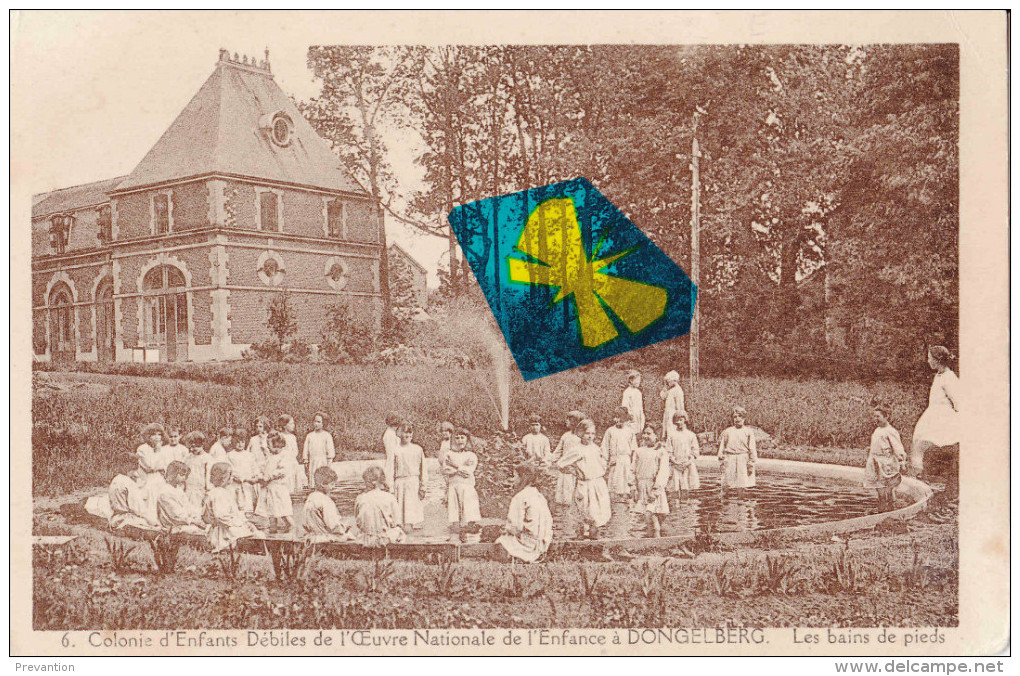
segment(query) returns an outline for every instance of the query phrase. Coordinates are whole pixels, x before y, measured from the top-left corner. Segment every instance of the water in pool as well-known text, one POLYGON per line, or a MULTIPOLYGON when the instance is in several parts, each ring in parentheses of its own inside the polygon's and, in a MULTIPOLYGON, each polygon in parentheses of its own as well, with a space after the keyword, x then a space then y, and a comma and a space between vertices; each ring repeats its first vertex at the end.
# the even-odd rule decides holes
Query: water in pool
MULTIPOLYGON (((720 489, 720 473, 701 469, 700 473, 702 488, 688 493, 679 501, 676 494, 668 493, 670 513, 661 517, 661 536, 692 536, 700 526, 719 532, 745 532, 820 523, 863 516, 872 512, 875 505, 874 492, 857 485, 830 479, 790 474, 758 472, 758 486, 741 491, 720 489)), ((646 516, 634 513, 629 502, 613 502, 613 516, 599 536, 609 539, 651 536, 646 516)), ((554 533, 558 539, 576 539, 579 524, 574 509, 558 505, 554 507, 554 533)))
MULTIPOLYGON (((719 472, 701 469, 702 489, 687 493, 683 500, 677 500, 675 494, 669 494, 670 514, 662 517, 661 536, 691 536, 703 525, 717 532, 745 532, 820 523, 858 517, 872 513, 875 507, 875 492, 852 483, 820 477, 768 472, 758 472, 758 486, 743 491, 721 490, 719 472)), ((425 522, 422 528, 411 535, 410 541, 430 542, 447 541, 450 536, 446 520, 445 482, 441 476, 433 475, 426 490, 425 522)), ((629 502, 614 502, 612 520, 602 529, 601 537, 607 539, 647 537, 651 534, 645 517, 634 513, 629 502)), ((345 521, 353 524, 354 500, 364 488, 362 481, 351 479, 338 482, 334 498, 345 521)), ((555 505, 550 502, 554 518, 554 536, 556 540, 576 539, 578 530, 577 515, 571 507, 555 505)), ((305 495, 295 495, 295 515, 300 526, 300 507, 305 495)), ((502 518, 484 520, 487 525, 502 523, 502 518)))

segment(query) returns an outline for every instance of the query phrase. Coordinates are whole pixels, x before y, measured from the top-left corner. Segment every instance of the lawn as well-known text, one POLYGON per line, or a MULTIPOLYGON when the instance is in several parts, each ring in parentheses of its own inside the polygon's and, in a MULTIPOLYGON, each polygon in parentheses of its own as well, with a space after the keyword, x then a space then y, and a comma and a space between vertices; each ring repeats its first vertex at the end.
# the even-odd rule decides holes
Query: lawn
MULTIPOLYGON (((138 431, 151 420, 212 433, 223 425, 250 427, 255 415, 289 413, 297 419, 299 438, 309 429, 312 415, 318 410, 329 412, 339 454, 346 459, 379 453, 386 412, 395 411, 407 415, 416 427, 416 439, 430 452, 438 448, 437 423, 446 419, 468 427, 483 440, 499 433, 499 418, 493 378, 484 370, 409 366, 346 366, 239 362, 219 365, 172 366, 127 364, 102 367, 107 373, 37 371, 34 375, 33 418, 33 494, 53 496, 107 484, 116 468, 116 458, 119 452, 132 451, 140 442, 138 431)), ((728 425, 730 407, 739 404, 747 408, 749 421, 774 436, 777 442, 776 457, 800 457, 817 461, 863 463, 862 448, 866 448, 872 430, 869 403, 876 396, 892 404, 892 421, 909 443, 909 432, 925 404, 924 389, 890 383, 866 384, 817 380, 787 380, 769 377, 701 378, 694 393, 685 383, 695 431, 718 431, 728 425)), ((625 380, 622 372, 592 365, 525 383, 514 370, 509 402, 511 434, 524 434, 528 414, 540 413, 552 437, 562 433, 561 420, 564 411, 576 408, 589 413, 601 429, 611 422, 613 409, 618 406, 625 380)), ((661 373, 646 371, 643 386, 647 420, 657 424, 662 418, 661 373)))
POLYGON ((54 527, 60 516, 38 513, 36 530, 49 533, 84 532, 69 560, 35 558, 33 624, 35 630, 424 628, 521 627, 796 627, 957 626, 958 583, 955 507, 949 506, 904 523, 886 524, 848 540, 784 541, 764 538, 752 545, 724 551, 670 552, 632 558, 624 551, 611 551, 612 562, 557 559, 530 565, 516 566, 472 559, 444 566, 408 561, 346 561, 312 557, 296 580, 276 580, 267 556, 242 555, 234 567, 227 556, 182 549, 174 574, 158 575, 148 545, 130 541, 135 549, 115 565, 106 543, 119 538, 75 527, 54 527))

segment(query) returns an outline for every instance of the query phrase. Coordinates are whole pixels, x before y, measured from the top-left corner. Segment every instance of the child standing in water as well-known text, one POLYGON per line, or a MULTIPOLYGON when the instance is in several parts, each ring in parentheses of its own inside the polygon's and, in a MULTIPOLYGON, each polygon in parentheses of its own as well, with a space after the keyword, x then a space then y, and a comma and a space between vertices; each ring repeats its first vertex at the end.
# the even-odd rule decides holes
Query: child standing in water
POLYGON ((182 441, 189 451, 189 455, 184 462, 189 471, 186 480, 184 490, 189 502, 194 508, 201 510, 203 505, 206 493, 211 486, 207 483, 210 460, 209 456, 204 447, 206 438, 203 433, 195 431, 186 435, 182 441))
POLYGON ((673 421, 675 414, 686 410, 683 390, 680 385, 680 376, 678 372, 674 370, 667 373, 664 377, 665 388, 659 393, 664 402, 664 407, 662 431, 663 438, 667 438, 669 431, 673 430, 673 421))
POLYGON ((630 370, 627 375, 628 377, 628 384, 624 391, 622 399, 621 406, 627 409, 629 424, 634 431, 636 436, 644 429, 645 423, 645 418, 643 406, 643 396, 640 389, 641 379, 641 373, 635 370, 630 370))
POLYGON ((700 453, 700 447, 697 435, 687 427, 688 417, 687 412, 679 412, 673 416, 675 429, 669 433, 666 443, 670 458, 670 464, 672 468, 670 483, 672 492, 679 492, 699 489, 701 485, 696 461, 700 453))
POLYGON ((500 537, 497 541, 511 557, 527 562, 534 562, 547 551, 551 543, 553 534, 553 519, 546 500, 536 486, 539 476, 537 468, 530 464, 521 464, 514 468, 514 479, 516 494, 510 502, 505 529, 506 534, 500 537))
POLYGON ((419 445, 412 443, 413 431, 411 424, 403 421, 398 428, 400 443, 393 452, 393 466, 387 469, 385 474, 393 476, 393 493, 398 502, 397 521, 405 531, 420 527, 424 520, 424 512, 422 502, 425 496, 425 489, 427 482, 427 474, 423 449, 419 445))
POLYGON ((229 463, 221 462, 213 465, 210 469, 210 477, 213 487, 206 498, 205 509, 205 519, 210 525, 208 540, 214 551, 220 551, 232 545, 237 539, 261 534, 245 517, 238 507, 234 491, 230 489, 231 472, 229 463))
POLYGON ((744 424, 746 412, 742 407, 738 406, 733 409, 733 425, 721 433, 718 457, 721 467, 723 488, 747 488, 756 486, 755 465, 757 461, 757 452, 754 432, 744 424))
POLYGON ((293 511, 290 488, 292 481, 289 475, 290 464, 283 454, 286 442, 278 433, 274 432, 269 435, 269 444, 271 453, 263 472, 264 489, 266 493, 266 498, 264 506, 260 503, 256 512, 260 516, 268 518, 270 522, 268 533, 280 532, 285 533, 290 531, 293 525, 291 518, 293 511))
MULTIPOLYGON (((314 476, 315 471, 321 467, 328 466, 334 459, 336 454, 332 435, 327 430, 329 417, 323 412, 316 412, 313 417, 313 429, 305 438, 301 461, 307 468, 307 476, 314 476)), ((292 464, 285 454, 283 460, 288 467, 292 464)), ((286 441, 281 435, 280 439, 286 448, 286 441)), ((294 480, 290 479, 293 487, 294 480)))
POLYGON ((523 436, 522 440, 527 461, 541 464, 547 462, 552 453, 550 442, 547 436, 542 433, 541 417, 537 414, 532 414, 529 419, 531 431, 523 436))
POLYGON ((239 509, 246 514, 254 511, 256 502, 255 479, 258 472, 255 460, 250 451, 247 432, 240 428, 236 428, 233 435, 233 447, 226 455, 232 471, 232 487, 235 492, 239 509))
POLYGON ((888 421, 888 407, 882 404, 877 404, 872 407, 876 428, 872 434, 869 455, 866 462, 864 487, 876 489, 878 494, 878 511, 887 511, 893 508, 893 491, 902 481, 901 471, 905 468, 907 458, 899 433, 888 421))
POLYGON ((305 537, 317 541, 341 541, 350 539, 346 528, 341 521, 339 512, 334 501, 329 495, 338 479, 336 472, 328 467, 320 467, 313 476, 315 489, 308 496, 303 507, 302 529, 305 537))
POLYGON ((362 475, 368 490, 355 499, 355 515, 356 525, 352 533, 355 539, 365 546, 382 546, 392 542, 401 542, 406 536, 396 523, 398 506, 396 498, 385 490, 385 475, 383 470, 376 466, 370 466, 362 475))
POLYGON ((653 428, 649 425, 644 430, 640 446, 634 452, 634 465, 636 480, 635 508, 638 514, 647 513, 654 537, 661 536, 661 516, 669 513, 669 509, 665 489, 669 479, 670 464, 668 451, 664 445, 659 442, 653 428))
POLYGON ((393 467, 393 456, 400 441, 397 433, 397 429, 403 420, 402 416, 393 412, 389 412, 386 416, 385 422, 387 427, 382 436, 382 442, 384 453, 384 462, 383 466, 385 475, 385 480, 387 489, 392 489, 393 479, 392 474, 388 473, 389 469, 393 467))
POLYGON ((466 429, 456 429, 451 450, 447 455, 441 471, 448 477, 448 492, 447 499, 449 523, 461 531, 462 535, 466 534, 475 535, 478 530, 481 519, 478 497, 475 487, 475 472, 479 461, 473 449, 470 432, 466 429))
POLYGON ((620 406, 614 416, 614 426, 608 428, 603 437, 601 446, 603 462, 609 466, 607 483, 610 493, 618 497, 628 496, 631 492, 631 487, 633 480, 633 470, 631 458, 637 447, 634 430, 631 424, 631 414, 627 408, 620 406))
POLYGON ((576 477, 576 482, 574 494, 576 507, 580 514, 582 522, 580 536, 597 539, 599 529, 611 519, 611 502, 604 476, 606 469, 601 456, 601 448, 595 442, 595 426, 593 421, 586 419, 580 422, 575 432, 579 442, 572 444, 556 463, 561 470, 572 471, 576 477))
MULTIPOLYGON (((580 441, 574 430, 585 417, 584 413, 575 410, 567 413, 566 422, 567 430, 562 436, 552 454, 551 459, 552 463, 558 465, 560 460, 580 441)), ((556 503, 562 505, 573 505, 577 478, 575 473, 571 471, 560 471, 558 477, 555 498, 556 503)))

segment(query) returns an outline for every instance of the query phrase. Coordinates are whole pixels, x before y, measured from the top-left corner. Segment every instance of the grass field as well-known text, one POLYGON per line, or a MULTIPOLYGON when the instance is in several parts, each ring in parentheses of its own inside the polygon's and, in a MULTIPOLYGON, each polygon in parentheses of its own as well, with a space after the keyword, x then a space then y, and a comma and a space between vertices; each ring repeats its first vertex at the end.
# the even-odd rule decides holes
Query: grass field
MULTIPOLYGON (((255 415, 289 413, 297 418, 299 438, 309 429, 311 416, 320 409, 330 414, 338 451, 342 457, 361 457, 378 451, 386 413, 393 410, 409 417, 416 427, 416 439, 429 451, 438 447, 436 424, 444 419, 466 426, 483 439, 499 431, 499 415, 492 378, 485 371, 404 366, 344 366, 240 362, 230 364, 174 367, 127 364, 104 367, 108 373, 76 372, 35 372, 33 420, 33 492, 37 495, 57 495, 109 483, 119 452, 132 451, 139 444, 138 431, 151 420, 212 433, 221 425, 250 427, 255 415)), ((838 449, 866 448, 872 430, 869 403, 875 396, 892 404, 892 420, 909 444, 909 431, 926 403, 924 390, 887 383, 873 385, 817 380, 736 377, 723 379, 702 378, 695 393, 684 387, 696 431, 720 430, 728 425, 730 408, 738 403, 747 409, 749 421, 777 438, 780 455, 820 461, 862 463, 862 454, 838 449)), ((540 413, 551 435, 560 435, 562 412, 576 408, 587 412, 601 428, 611 423, 612 411, 619 403, 625 379, 620 372, 589 366, 527 383, 514 371, 509 406, 512 433, 523 434, 529 413, 540 413)), ((647 420, 657 424, 662 418, 661 373, 646 371, 643 384, 647 420)))

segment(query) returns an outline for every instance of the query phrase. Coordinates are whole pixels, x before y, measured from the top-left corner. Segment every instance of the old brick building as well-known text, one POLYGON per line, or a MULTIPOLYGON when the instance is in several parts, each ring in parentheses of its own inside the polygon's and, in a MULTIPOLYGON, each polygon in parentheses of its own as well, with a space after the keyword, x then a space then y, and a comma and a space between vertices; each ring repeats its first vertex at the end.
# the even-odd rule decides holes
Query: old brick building
POLYGON ((388 266, 390 284, 389 288, 391 301, 394 306, 403 306, 424 309, 428 304, 427 271, 409 252, 395 243, 391 243, 389 247, 388 266))
POLYGON ((221 50, 215 70, 165 133, 128 176, 36 195, 33 199, 32 237, 33 348, 36 360, 134 361, 206 361, 238 358, 251 343, 267 340, 266 307, 285 288, 297 310, 298 339, 318 344, 329 305, 347 304, 353 320, 379 327, 383 315, 387 274, 382 213, 375 202, 352 178, 274 80, 268 61, 234 57, 221 50))

